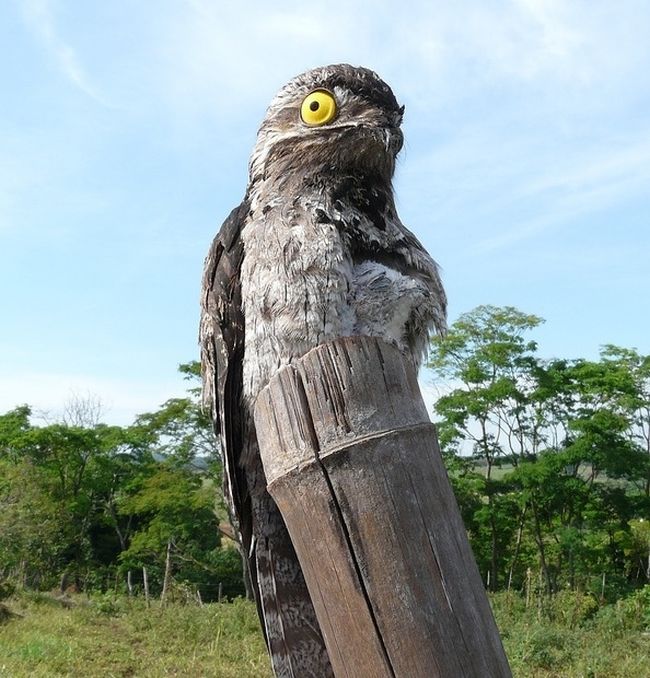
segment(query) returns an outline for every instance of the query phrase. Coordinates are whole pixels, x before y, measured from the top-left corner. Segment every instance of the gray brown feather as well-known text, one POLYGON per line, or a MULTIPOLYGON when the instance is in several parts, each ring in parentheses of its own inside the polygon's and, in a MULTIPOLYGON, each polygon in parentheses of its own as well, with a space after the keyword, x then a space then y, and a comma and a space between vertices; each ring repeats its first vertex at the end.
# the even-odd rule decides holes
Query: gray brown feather
POLYGON ((267 490, 251 418, 256 396, 276 370, 321 343, 347 334, 377 335, 395 344, 419 366, 426 349, 429 332, 445 330, 446 300, 436 264, 396 214, 391 180, 402 141, 400 126, 403 112, 389 87, 370 70, 338 64, 306 72, 288 83, 273 100, 261 125, 250 162, 246 200, 228 217, 212 246, 206 262, 203 284, 201 336, 204 389, 221 440, 226 478, 224 485, 249 566, 276 676, 331 676, 328 658, 305 583, 284 523, 267 490), (302 124, 299 111, 303 98, 317 87, 331 91, 338 102, 338 115, 330 124, 314 128, 302 124))

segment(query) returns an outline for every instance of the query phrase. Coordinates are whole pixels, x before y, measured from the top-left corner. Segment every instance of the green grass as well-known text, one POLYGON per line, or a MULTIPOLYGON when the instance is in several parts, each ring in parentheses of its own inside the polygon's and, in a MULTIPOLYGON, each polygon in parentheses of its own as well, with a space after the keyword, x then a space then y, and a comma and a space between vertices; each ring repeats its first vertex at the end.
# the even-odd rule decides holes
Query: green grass
MULTIPOLYGON (((67 676, 75 677, 164 676, 186 676, 230 678, 270 678, 271 674, 254 606, 246 601, 198 606, 174 604, 162 609, 157 603, 147 610, 142 601, 107 596, 90 599, 75 595, 71 606, 65 607, 51 596, 23 593, 4 601, 11 612, 0 624, 0 678, 67 676)), ((615 605, 600 606, 592 597, 568 592, 555 596, 552 601, 536 600, 526 610, 525 601, 517 594, 498 593, 491 600, 515 678, 637 678, 650 675, 650 586, 615 605)))
POLYGON ((91 601, 76 596, 73 606, 67 609, 43 596, 22 596, 8 600, 8 606, 16 615, 0 626, 0 678, 65 676, 106 678, 132 676, 200 676, 226 678, 264 678, 271 675, 254 605, 240 600, 230 604, 210 604, 203 607, 174 605, 164 608, 157 605, 147 609, 141 601, 105 598, 91 601))
POLYGON ((640 678, 650 675, 650 586, 642 591, 614 605, 600 606, 592 596, 567 591, 548 599, 533 601, 527 611, 523 598, 517 594, 502 593, 491 596, 491 602, 513 673, 516 678, 640 678))

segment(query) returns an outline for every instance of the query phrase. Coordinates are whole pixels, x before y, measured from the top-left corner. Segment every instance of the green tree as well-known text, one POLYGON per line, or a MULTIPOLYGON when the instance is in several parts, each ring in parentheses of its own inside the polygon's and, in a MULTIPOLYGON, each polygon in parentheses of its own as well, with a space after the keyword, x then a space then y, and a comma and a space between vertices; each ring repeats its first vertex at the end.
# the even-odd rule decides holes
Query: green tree
POLYGON ((644 356, 634 349, 628 349, 606 344, 601 353, 601 361, 610 375, 608 394, 615 411, 624 417, 628 424, 627 434, 630 440, 645 457, 645 468, 643 480, 643 490, 646 496, 650 498, 650 356, 644 356))
POLYGON ((634 542, 630 525, 650 511, 647 500, 649 412, 648 360, 634 351, 608 346, 598 361, 537 358, 535 342, 525 338, 525 334, 540 324, 541 319, 509 307, 483 306, 461 316, 446 337, 433 340, 430 366, 441 376, 450 380, 450 390, 436 403, 441 444, 463 512, 481 570, 488 571, 492 589, 507 580, 508 585, 521 585, 529 568, 540 570, 549 593, 565 585, 575 587, 603 575, 623 586, 634 542), (484 469, 484 484, 478 483, 477 470, 484 469))
POLYGON ((188 397, 169 399, 155 412, 141 414, 136 419, 132 427, 134 434, 139 435, 149 450, 159 458, 166 458, 181 466, 189 464, 197 467, 201 470, 208 468, 217 476, 220 472, 220 459, 219 450, 209 417, 202 409, 200 403, 200 387, 197 383, 200 379, 200 364, 195 361, 179 365, 179 370, 192 385, 188 389, 188 397))
POLYGON ((539 445, 539 422, 534 410, 535 379, 539 366, 535 356, 536 342, 525 339, 524 334, 543 322, 536 316, 525 314, 511 307, 481 306, 470 312, 462 315, 451 327, 446 336, 433 338, 429 366, 440 376, 449 380, 453 388, 436 403, 440 441, 443 449, 457 453, 471 453, 474 459, 480 461, 485 470, 483 493, 486 504, 475 513, 475 532, 479 537, 473 544, 480 566, 489 572, 490 588, 496 589, 506 562, 513 557, 508 548, 527 508, 516 501, 508 481, 493 478, 493 470, 506 460, 515 467, 523 453, 533 453, 539 445))
POLYGON ((64 556, 69 540, 70 524, 63 505, 54 498, 54 484, 50 476, 27 459, 21 459, 14 463, 0 458, 0 580, 4 577, 12 579, 24 587, 53 586, 57 581, 57 575, 65 561, 64 556))
POLYGON ((122 501, 119 511, 138 518, 139 527, 132 535, 128 549, 121 554, 123 568, 138 569, 146 566, 150 574, 153 587, 160 590, 163 599, 169 590, 172 580, 185 583, 198 588, 204 598, 214 597, 218 583, 215 579, 220 561, 219 551, 220 539, 218 528, 218 519, 215 513, 215 489, 213 484, 204 481, 199 474, 167 463, 159 463, 155 472, 143 481, 139 490, 122 501))
MULTIPOLYGON (((132 584, 128 566, 137 554, 157 555, 161 538, 172 553, 170 573, 182 580, 201 580, 207 587, 210 576, 227 578, 224 568, 232 564, 231 554, 220 554, 217 512, 225 517, 218 484, 220 466, 218 452, 210 423, 199 407, 198 363, 188 363, 178 368, 192 383, 187 397, 168 400, 159 410, 140 415, 130 427, 107 426, 101 423, 101 411, 97 399, 73 399, 63 407, 62 421, 33 425, 29 406, 21 406, 0 416, 0 574, 9 573, 32 586, 75 583, 79 588, 102 589, 115 585, 117 575, 127 563, 127 581, 132 584)), ((241 567, 230 569, 230 578, 241 577, 241 567)))

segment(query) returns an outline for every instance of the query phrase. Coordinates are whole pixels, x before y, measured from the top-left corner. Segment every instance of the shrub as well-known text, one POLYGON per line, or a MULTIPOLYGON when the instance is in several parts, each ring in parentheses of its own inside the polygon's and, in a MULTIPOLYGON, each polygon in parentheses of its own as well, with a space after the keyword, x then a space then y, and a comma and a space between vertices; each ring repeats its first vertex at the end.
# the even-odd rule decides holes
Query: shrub
POLYGON ((564 626, 572 629, 583 624, 588 619, 594 616, 599 608, 599 604, 593 595, 581 592, 568 590, 557 593, 548 601, 547 606, 548 613, 550 618, 561 623, 564 626))
POLYGON ((15 591, 15 586, 10 581, 6 580, 0 580, 0 601, 5 600, 11 596, 15 591))

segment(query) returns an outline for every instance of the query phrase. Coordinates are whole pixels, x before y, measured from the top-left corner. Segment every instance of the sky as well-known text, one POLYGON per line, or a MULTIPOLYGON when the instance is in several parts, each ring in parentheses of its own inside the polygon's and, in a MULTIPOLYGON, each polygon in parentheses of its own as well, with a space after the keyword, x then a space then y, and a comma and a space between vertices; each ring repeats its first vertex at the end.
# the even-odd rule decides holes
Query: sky
MULTIPOLYGON (((124 424, 185 391, 177 364, 196 359, 200 279, 204 256, 223 219, 244 195, 249 155, 268 102, 287 80, 308 68, 341 61, 373 68, 388 82, 405 108, 405 141, 394 183, 400 216, 440 264, 449 299, 449 321, 480 304, 511 305, 547 320, 535 333, 541 356, 597 358, 600 345, 612 343, 650 353, 650 40, 650 4, 645 0, 492 0, 275 2, 226 3, 215 0, 179 0, 88 2, 77 0, 7 0, 0 6, 0 264, 0 413, 24 402, 54 417, 68 399, 88 395, 102 400, 106 422, 124 424)), ((430 374, 421 377, 429 398, 430 374)))

